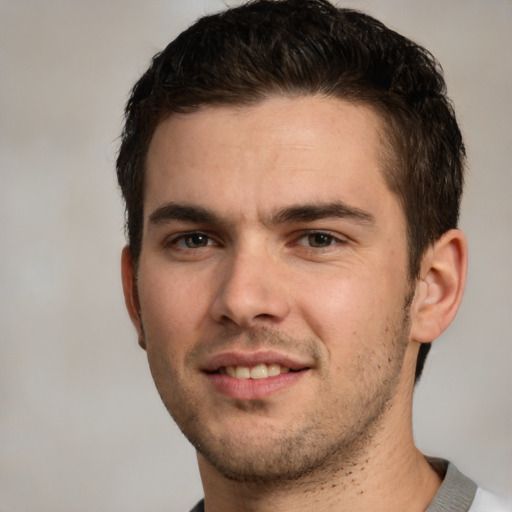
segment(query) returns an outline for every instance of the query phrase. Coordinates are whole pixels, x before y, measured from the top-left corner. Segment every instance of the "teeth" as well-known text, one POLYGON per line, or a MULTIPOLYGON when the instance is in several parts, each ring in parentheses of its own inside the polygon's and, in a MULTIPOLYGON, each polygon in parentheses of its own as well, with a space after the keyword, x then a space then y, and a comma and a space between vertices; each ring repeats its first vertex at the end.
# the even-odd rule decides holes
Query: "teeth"
POLYGON ((268 377, 268 370, 267 365, 263 364, 261 364, 254 366, 250 371, 250 377, 253 379, 263 379, 268 377))
POLYGON ((219 369, 219 373, 226 374, 231 377, 239 379, 264 379, 268 377, 276 376, 282 373, 286 373, 290 372, 290 368, 281 366, 278 364, 259 364, 251 368, 247 366, 229 366, 219 369))
POLYGON ((284 369, 289 371, 289 368, 282 367, 278 364, 270 364, 272 365, 268 365, 268 375, 269 377, 278 375, 282 372, 283 373, 285 373, 284 369))
POLYGON ((236 370, 235 378, 240 379, 248 379, 251 377, 250 372, 250 367, 238 366, 237 365, 236 370))

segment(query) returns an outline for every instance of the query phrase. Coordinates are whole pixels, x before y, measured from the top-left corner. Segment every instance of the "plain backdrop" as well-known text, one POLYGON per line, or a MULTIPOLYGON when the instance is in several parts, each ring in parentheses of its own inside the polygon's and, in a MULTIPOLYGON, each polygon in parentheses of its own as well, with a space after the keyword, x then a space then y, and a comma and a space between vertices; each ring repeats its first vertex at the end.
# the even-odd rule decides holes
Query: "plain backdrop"
MULTIPOLYGON (((119 273, 120 252, 124 243, 123 212, 113 171, 124 107, 130 87, 147 66, 150 58, 199 16, 225 7, 220 0, 101 1, 57 0, 0 1, 0 512, 74 512, 83 511, 132 512, 187 511, 202 495, 194 453, 161 405, 123 304, 119 273)), ((418 444, 427 453, 448 458, 482 486, 512 498, 512 200, 512 55, 512 0, 355 0, 343 4, 364 10, 430 49, 443 65, 468 148, 469 166, 461 225, 469 237, 470 267, 466 297, 456 321, 435 344, 415 398, 415 431, 418 444)))

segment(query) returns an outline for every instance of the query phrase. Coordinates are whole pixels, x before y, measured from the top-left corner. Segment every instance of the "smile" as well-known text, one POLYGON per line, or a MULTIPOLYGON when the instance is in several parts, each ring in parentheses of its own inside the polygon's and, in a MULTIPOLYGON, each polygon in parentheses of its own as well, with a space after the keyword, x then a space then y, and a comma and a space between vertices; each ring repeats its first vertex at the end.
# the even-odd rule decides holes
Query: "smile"
POLYGON ((241 365, 233 366, 227 366, 219 368, 218 373, 222 375, 227 375, 230 377, 237 379, 265 379, 271 377, 275 377, 281 374, 289 373, 291 371, 289 367, 283 366, 279 364, 266 364, 262 363, 254 366, 253 367, 241 365))
POLYGON ((277 351, 267 350, 261 350, 250 352, 244 352, 229 350, 211 356, 202 366, 202 372, 210 386, 226 398, 238 400, 256 400, 269 398, 294 386, 308 376, 313 368, 313 358, 289 355, 277 351))

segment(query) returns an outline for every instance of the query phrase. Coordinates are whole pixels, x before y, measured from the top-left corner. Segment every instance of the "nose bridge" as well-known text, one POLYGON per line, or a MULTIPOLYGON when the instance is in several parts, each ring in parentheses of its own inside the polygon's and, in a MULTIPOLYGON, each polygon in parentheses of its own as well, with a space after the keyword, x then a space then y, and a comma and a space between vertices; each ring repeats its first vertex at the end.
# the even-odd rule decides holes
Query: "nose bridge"
POLYGON ((222 322, 232 322, 243 327, 250 327, 260 322, 280 322, 289 312, 288 300, 282 274, 283 268, 278 255, 273 254, 268 245, 260 239, 258 243, 242 241, 232 248, 222 275, 212 309, 213 314, 216 320, 222 322))

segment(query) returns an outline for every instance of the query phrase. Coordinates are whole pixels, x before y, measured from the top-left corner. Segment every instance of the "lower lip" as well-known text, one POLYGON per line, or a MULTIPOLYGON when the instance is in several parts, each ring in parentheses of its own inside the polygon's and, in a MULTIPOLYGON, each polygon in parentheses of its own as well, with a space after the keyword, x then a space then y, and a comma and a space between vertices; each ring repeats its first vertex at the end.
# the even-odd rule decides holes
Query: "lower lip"
POLYGON ((285 373, 280 375, 263 379, 237 379, 224 374, 205 374, 210 382, 217 391, 226 396, 233 399, 244 400, 258 400, 267 398, 275 394, 292 386, 305 376, 308 371, 307 370, 285 373))

